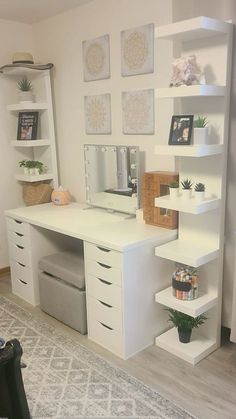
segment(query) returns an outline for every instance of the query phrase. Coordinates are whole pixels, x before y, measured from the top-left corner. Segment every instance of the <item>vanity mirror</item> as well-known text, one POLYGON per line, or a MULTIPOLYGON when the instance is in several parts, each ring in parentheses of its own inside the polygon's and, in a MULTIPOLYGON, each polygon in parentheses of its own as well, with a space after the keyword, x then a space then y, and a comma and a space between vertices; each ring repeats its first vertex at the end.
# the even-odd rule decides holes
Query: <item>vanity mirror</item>
POLYGON ((86 201, 89 205, 127 213, 134 214, 139 207, 139 148, 135 146, 92 145, 84 144, 85 173, 86 185, 86 201))

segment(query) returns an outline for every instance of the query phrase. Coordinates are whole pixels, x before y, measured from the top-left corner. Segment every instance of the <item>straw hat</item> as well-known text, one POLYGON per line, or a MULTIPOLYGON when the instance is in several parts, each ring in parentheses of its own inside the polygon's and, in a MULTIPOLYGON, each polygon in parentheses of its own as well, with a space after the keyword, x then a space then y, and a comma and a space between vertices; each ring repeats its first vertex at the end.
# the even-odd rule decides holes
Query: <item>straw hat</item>
POLYGON ((32 54, 25 52, 16 52, 18 53, 14 53, 13 56, 12 63, 15 64, 34 64, 34 62, 32 54))

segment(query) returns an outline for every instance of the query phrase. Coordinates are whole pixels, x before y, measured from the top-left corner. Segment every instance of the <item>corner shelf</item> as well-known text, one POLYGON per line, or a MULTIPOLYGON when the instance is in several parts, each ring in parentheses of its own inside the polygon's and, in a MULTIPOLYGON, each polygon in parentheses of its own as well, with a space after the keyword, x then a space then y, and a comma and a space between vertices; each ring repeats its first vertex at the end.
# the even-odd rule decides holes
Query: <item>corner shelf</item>
POLYGON ((43 140, 17 140, 11 141, 11 145, 14 147, 35 147, 50 146, 51 142, 50 140, 45 140, 41 139, 43 140))
POLYGON ((225 94, 225 86, 209 85, 194 85, 190 86, 183 86, 175 87, 159 88, 155 89, 155 99, 168 98, 192 97, 222 96, 222 98, 225 94))
POLYGON ((34 175, 16 174, 15 173, 15 177, 18 181, 31 182, 35 182, 47 180, 52 180, 53 178, 53 174, 47 173, 46 174, 34 175))
POLYGON ((176 145, 178 146, 172 145, 159 145, 155 146, 155 154, 161 155, 181 157, 199 157, 212 156, 220 154, 222 154, 224 150, 224 148, 223 144, 213 144, 209 145, 176 145))
POLYGON ((33 110, 44 110, 48 109, 48 104, 46 103, 36 103, 32 102, 27 103, 26 101, 25 103, 21 102, 23 103, 12 104, 7 106, 8 111, 15 112, 33 110))
POLYGON ((172 295, 172 287, 169 287, 155 294, 155 301, 165 306, 170 307, 181 312, 191 316, 196 317, 201 314, 205 312, 217 304, 217 297, 216 292, 200 294, 198 298, 190 301, 180 300, 176 298, 172 295))
POLYGON ((218 208, 220 203, 220 199, 206 199, 199 203, 193 196, 189 199, 184 199, 181 196, 174 199, 170 198, 170 194, 165 196, 155 198, 155 206, 161 208, 165 208, 192 214, 199 214, 207 212, 218 208))
POLYGON ((192 266, 196 268, 209 262, 215 259, 219 256, 219 248, 212 246, 207 246, 202 243, 196 244, 188 241, 184 241, 180 239, 177 239, 155 248, 155 255, 169 260, 181 263, 192 266))
POLYGON ((178 337, 178 333, 176 328, 173 328, 155 338, 155 342, 156 346, 166 350, 176 356, 194 365, 196 364, 217 348, 216 340, 200 335, 199 331, 193 330, 191 340, 190 342, 186 344, 179 342, 178 337))

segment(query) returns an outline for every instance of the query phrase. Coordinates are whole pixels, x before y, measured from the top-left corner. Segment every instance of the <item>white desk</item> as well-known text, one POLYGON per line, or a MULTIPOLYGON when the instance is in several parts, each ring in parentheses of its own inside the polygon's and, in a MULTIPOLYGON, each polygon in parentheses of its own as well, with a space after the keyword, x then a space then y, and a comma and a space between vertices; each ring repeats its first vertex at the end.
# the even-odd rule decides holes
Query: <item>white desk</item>
POLYGON ((166 287, 170 282, 173 265, 165 263, 154 255, 154 247, 176 238, 176 231, 146 225, 141 223, 137 223, 136 219, 125 219, 122 215, 109 213, 104 210, 94 209, 83 209, 83 205, 75 204, 56 208, 53 203, 16 209, 6 211, 9 244, 12 286, 14 293, 34 305, 39 304, 38 283, 38 262, 41 257, 69 247, 78 245, 83 242, 85 255, 86 288, 87 294, 88 337, 125 359, 154 343, 154 337, 165 330, 167 326, 166 320, 162 310, 154 301, 154 293, 166 287))

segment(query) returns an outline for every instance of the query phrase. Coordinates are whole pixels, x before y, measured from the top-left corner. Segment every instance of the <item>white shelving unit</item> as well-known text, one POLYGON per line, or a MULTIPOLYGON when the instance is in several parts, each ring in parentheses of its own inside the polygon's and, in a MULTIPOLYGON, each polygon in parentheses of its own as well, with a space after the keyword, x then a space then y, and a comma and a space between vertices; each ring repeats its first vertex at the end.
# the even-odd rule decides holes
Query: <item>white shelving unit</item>
POLYGON ((207 321, 197 331, 193 330, 191 342, 187 344, 180 343, 178 337, 176 328, 171 329, 156 337, 156 345, 187 361, 194 365, 220 346, 222 286, 224 230, 226 174, 231 70, 232 40, 233 24, 206 17, 200 17, 163 26, 156 29, 155 34, 157 40, 162 39, 172 42, 175 58, 182 56, 195 54, 198 62, 205 71, 207 85, 156 88, 156 97, 157 101, 164 98, 172 99, 173 114, 202 115, 206 116, 209 122, 210 133, 209 144, 204 145, 176 146, 169 146, 167 137, 165 144, 160 144, 155 147, 155 154, 173 156, 177 158, 176 162, 181 180, 189 178, 195 183, 200 182, 206 184, 206 199, 199 203, 194 196, 186 201, 181 195, 177 199, 172 199, 168 196, 163 196, 155 199, 155 205, 162 208, 171 209, 179 211, 179 230, 178 239, 155 248, 155 255, 162 258, 199 268, 199 298, 192 301, 182 301, 175 298, 172 294, 172 287, 163 290, 155 295, 156 302, 194 317, 206 312, 207 321))
POLYGON ((7 106, 7 110, 9 115, 9 138, 11 145, 15 148, 16 154, 16 162, 24 159, 31 160, 40 160, 46 167, 47 172, 39 175, 25 175, 16 166, 15 180, 27 182, 51 181, 54 188, 58 186, 58 174, 56 153, 55 138, 54 123, 51 88, 50 70, 45 70, 31 69, 23 67, 9 67, 4 67, 3 76, 7 84, 8 97, 10 102, 7 106), (37 140, 17 140, 18 114, 24 111, 39 111, 37 136, 37 140), (27 77, 32 83, 35 102, 24 102, 18 103, 18 97, 17 82, 24 77, 27 77))

